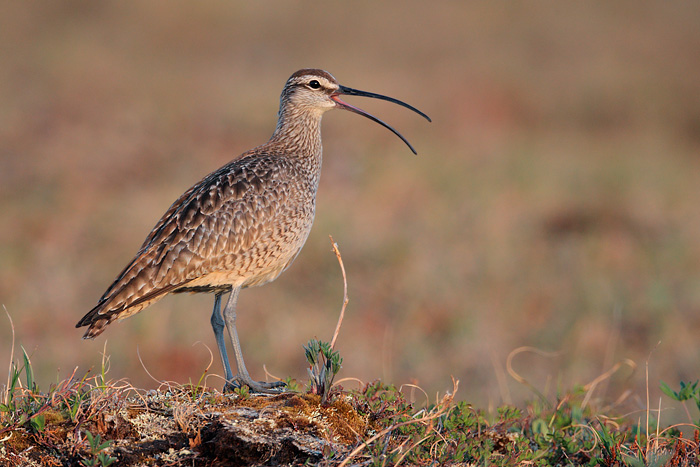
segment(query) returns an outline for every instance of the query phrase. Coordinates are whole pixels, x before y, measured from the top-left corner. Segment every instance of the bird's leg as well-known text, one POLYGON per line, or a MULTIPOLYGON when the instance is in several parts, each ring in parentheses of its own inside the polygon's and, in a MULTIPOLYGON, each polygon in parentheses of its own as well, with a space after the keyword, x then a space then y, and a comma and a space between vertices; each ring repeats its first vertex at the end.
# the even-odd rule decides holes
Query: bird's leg
POLYGON ((221 296, 224 292, 216 292, 215 297, 215 301, 213 311, 211 317, 211 323, 213 331, 214 332, 222 363, 224 367, 226 380, 228 382, 232 380, 233 376, 228 357, 225 343, 224 334, 225 323, 221 315, 221 296))
POLYGON ((241 287, 234 287, 231 292, 223 313, 224 320, 230 336, 232 343, 238 371, 236 375, 229 379, 224 388, 225 391, 244 385, 248 386, 252 392, 267 393, 278 393, 272 389, 285 386, 285 382, 257 382, 252 380, 247 370, 242 356, 242 352, 236 328, 236 307, 238 295, 241 287))

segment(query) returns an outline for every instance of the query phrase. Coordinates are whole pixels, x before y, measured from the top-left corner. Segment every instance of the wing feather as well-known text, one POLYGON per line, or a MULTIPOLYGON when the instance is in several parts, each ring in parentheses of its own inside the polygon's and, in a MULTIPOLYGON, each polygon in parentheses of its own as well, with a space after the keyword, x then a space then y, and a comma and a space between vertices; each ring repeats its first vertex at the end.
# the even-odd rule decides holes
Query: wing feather
POLYGON ((286 209, 290 191, 289 180, 295 180, 286 171, 291 167, 275 155, 246 154, 207 176, 188 190, 173 203, 149 234, 134 258, 117 277, 101 298, 97 306, 82 318, 76 327, 91 325, 85 337, 95 337, 113 320, 131 315, 170 292, 186 286, 210 274, 230 270, 237 267, 244 271, 251 268, 250 257, 266 257, 250 250, 273 229, 276 218, 286 209))

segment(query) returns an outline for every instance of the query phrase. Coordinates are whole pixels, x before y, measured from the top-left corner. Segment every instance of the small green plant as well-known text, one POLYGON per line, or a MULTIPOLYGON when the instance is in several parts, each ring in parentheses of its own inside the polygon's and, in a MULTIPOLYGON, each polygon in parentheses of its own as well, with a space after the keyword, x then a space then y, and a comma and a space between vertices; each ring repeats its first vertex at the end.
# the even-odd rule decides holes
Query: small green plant
POLYGON ((37 389, 32 366, 31 367, 31 362, 23 346, 22 348, 25 374, 27 387, 25 388, 31 393, 36 393, 37 389))
POLYGON ((248 399, 250 396, 250 389, 247 385, 243 385, 234 389, 234 393, 244 399, 248 399))
MULTIPOLYGON (((668 396, 674 400, 681 402, 684 402, 692 399, 695 403, 700 412, 700 388, 698 388, 699 380, 693 383, 681 381, 680 384, 680 390, 676 392, 671 389, 667 383, 660 381, 660 389, 668 396)), ((700 419, 694 423, 700 427, 700 419)))
POLYGON ((0 404, 0 428, 14 426, 22 426, 27 425, 32 432, 39 433, 44 430, 46 422, 45 418, 42 414, 49 406, 45 396, 41 395, 37 387, 31 362, 23 347, 23 367, 18 367, 15 362, 11 362, 8 378, 8 383, 3 400, 0 404), (25 376, 26 388, 22 388, 21 377, 23 372, 25 376))
POLYGON ((301 387, 298 381, 290 376, 285 379, 285 383, 286 385, 287 391, 292 392, 299 392, 301 391, 301 387))
POLYGON ((37 416, 32 417, 29 421, 31 428, 33 431, 38 433, 43 432, 46 425, 46 421, 45 416, 41 415, 35 415, 37 416))
POLYGON ((321 403, 325 404, 328 399, 334 378, 340 370, 343 360, 337 351, 334 351, 329 343, 312 339, 304 347, 306 358, 310 366, 308 370, 310 378, 311 392, 321 396, 321 403))
POLYGON ((202 383, 203 383, 206 372, 205 372, 196 383, 193 383, 191 378, 189 384, 185 385, 188 390, 190 397, 190 401, 194 402, 203 394, 206 388, 202 383))
POLYGON ((89 444, 90 449, 91 459, 84 459, 80 462, 87 467, 100 466, 107 467, 116 461, 117 458, 112 457, 103 451, 111 445, 111 441, 102 442, 101 438, 99 434, 93 436, 90 431, 86 430, 85 434, 89 444))
POLYGON ((2 412, 2 420, 9 419, 17 410, 17 400, 15 396, 16 389, 21 385, 19 379, 21 375, 21 371, 13 361, 10 366, 8 378, 8 384, 5 390, 3 401, 0 405, 0 412, 2 412))

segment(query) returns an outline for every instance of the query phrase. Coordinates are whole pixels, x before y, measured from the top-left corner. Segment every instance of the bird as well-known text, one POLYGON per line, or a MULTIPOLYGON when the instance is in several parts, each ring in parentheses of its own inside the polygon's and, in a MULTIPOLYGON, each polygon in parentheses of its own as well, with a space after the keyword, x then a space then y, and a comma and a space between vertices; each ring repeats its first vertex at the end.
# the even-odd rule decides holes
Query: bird
POLYGON ((214 305, 210 320, 225 373, 224 392, 246 386, 255 393, 276 393, 284 390, 285 382, 254 381, 246 368, 236 327, 236 306, 241 289, 265 284, 275 279, 292 264, 305 243, 313 223, 322 162, 321 122, 324 112, 338 108, 361 115, 383 126, 395 134, 416 154, 416 150, 397 130, 371 114, 344 101, 340 96, 357 96, 384 100, 404 107, 431 121, 427 115, 416 108, 395 98, 342 86, 328 71, 308 68, 294 72, 285 83, 281 95, 276 127, 268 142, 245 152, 194 185, 178 198, 156 224, 134 257, 110 285, 94 307, 76 324, 76 328, 88 326, 83 338, 92 339, 101 334, 110 323, 132 316, 173 292, 214 293, 214 305), (237 369, 236 375, 232 372, 226 348, 224 329, 229 333, 237 369), (228 293, 228 297, 222 313, 222 297, 228 293))

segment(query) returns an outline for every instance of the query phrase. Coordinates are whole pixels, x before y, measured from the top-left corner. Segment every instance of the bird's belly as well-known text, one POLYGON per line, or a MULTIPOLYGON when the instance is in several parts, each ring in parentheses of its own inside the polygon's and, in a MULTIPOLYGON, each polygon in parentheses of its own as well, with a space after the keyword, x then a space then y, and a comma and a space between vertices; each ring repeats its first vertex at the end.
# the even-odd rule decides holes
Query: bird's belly
POLYGON ((235 288, 240 287, 242 288, 252 286, 261 285, 277 278, 286 267, 272 267, 264 270, 259 270, 252 274, 244 274, 234 271, 218 271, 210 273, 188 282, 186 286, 182 287, 180 291, 215 290, 225 290, 226 287, 230 286, 235 288))
POLYGON ((223 261, 217 261, 217 266, 211 268, 209 272, 188 282, 185 289, 201 287, 216 288, 224 286, 240 287, 242 288, 262 285, 275 279, 286 269, 291 265, 303 246, 310 231, 312 222, 306 222, 301 225, 296 225, 292 228, 282 232, 278 231, 270 232, 267 238, 259 239, 243 251, 230 255, 223 261))

